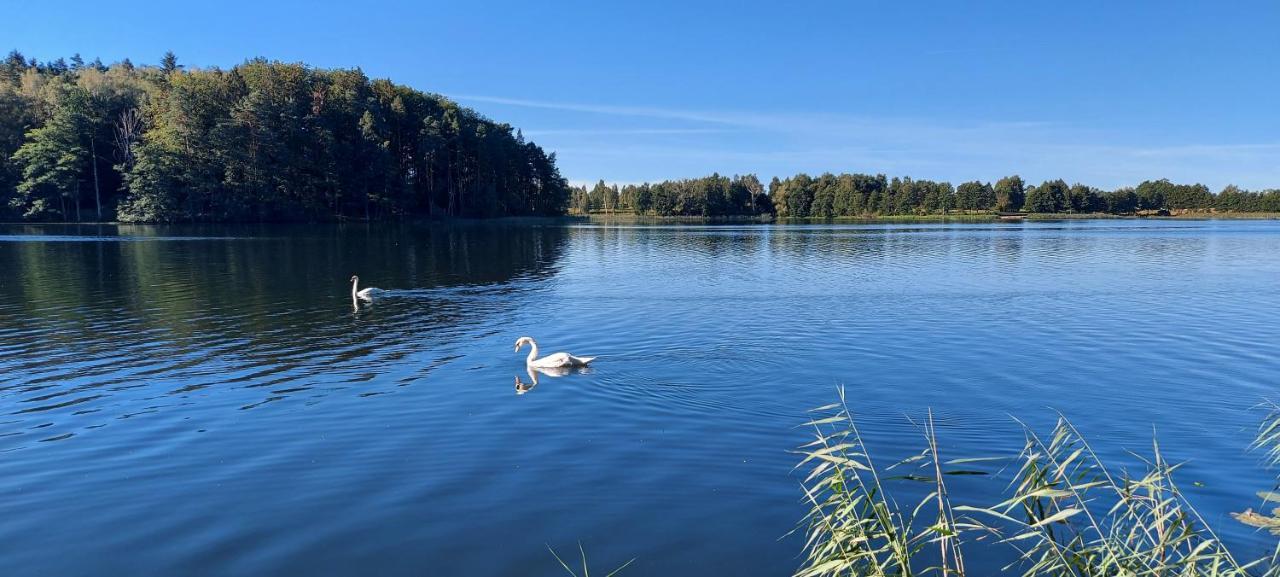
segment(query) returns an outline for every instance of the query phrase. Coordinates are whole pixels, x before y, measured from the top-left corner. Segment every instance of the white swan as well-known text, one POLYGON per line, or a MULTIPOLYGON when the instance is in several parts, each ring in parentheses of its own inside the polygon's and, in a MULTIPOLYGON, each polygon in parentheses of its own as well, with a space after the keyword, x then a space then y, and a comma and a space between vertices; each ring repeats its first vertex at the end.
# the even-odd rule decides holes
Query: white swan
POLYGON ((353 300, 357 298, 369 301, 377 294, 384 291, 381 289, 372 287, 366 288, 362 290, 358 290, 358 276, 353 275, 350 279, 352 283, 352 288, 351 292, 353 300))
POLYGON ((542 358, 538 358, 538 344, 530 337, 525 336, 518 339, 515 344, 516 353, 526 344, 531 345, 531 351, 528 356, 526 362, 527 367, 549 369, 571 367, 585 367, 596 357, 576 357, 564 352, 555 353, 542 358))

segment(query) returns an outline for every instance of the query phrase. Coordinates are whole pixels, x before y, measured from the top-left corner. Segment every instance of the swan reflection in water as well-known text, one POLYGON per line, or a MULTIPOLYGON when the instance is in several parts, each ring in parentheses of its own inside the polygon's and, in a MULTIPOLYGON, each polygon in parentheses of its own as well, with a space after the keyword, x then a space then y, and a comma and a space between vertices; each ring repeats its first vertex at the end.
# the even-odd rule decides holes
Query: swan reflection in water
POLYGON ((521 381, 518 374, 515 377, 515 390, 517 395, 522 395, 530 391, 539 384, 539 374, 551 377, 556 378, 575 373, 584 373, 588 371, 584 368, 566 367, 555 367, 549 368, 541 367, 537 367, 526 365, 526 369, 530 382, 521 381))

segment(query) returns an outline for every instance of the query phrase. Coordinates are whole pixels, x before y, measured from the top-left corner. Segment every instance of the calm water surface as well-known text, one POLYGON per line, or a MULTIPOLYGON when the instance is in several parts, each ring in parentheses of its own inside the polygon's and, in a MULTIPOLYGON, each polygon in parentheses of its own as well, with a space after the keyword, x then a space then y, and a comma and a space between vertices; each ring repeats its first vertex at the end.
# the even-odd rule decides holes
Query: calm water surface
MULTIPOLYGON (((547 544, 569 553, 580 540, 599 570, 637 557, 625 576, 788 575, 798 564, 800 539, 785 536, 804 513, 791 449, 806 441, 805 410, 833 401, 837 385, 845 386, 873 450, 885 461, 917 451, 921 435, 908 421, 934 409, 944 452, 954 457, 1014 454, 1022 444, 1014 416, 1045 427, 1059 410, 1075 421, 1105 457, 1129 465, 1157 432, 1169 458, 1189 461, 1181 477, 1192 497, 1244 557, 1267 552, 1275 540, 1234 525, 1225 513, 1250 506, 1272 478, 1245 449, 1259 416, 1251 407, 1280 392, 1280 223, 1260 221, 1074 221, 1037 223, 768 226, 612 226, 496 223, 423 227, 188 228, 0 226, 0 575, 556 575, 547 544), (531 382, 511 344, 522 334, 536 337, 545 350, 601 357, 592 371, 540 381, 518 396, 515 381, 531 382), (387 297, 353 311, 347 278, 391 290, 387 297)), ((994 501, 1007 479, 966 478, 952 489, 963 502, 994 501)), ((998 568, 999 555, 969 563, 998 568)))

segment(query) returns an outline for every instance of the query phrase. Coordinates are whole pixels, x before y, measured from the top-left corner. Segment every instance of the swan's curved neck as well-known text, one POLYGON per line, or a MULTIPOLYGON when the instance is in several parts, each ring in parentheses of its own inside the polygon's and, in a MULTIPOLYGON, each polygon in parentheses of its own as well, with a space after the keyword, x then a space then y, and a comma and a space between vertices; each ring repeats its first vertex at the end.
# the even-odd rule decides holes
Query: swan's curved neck
POLYGON ((357 293, 358 278, 356 278, 352 280, 352 287, 351 292, 353 297, 355 297, 357 293))
POLYGON ((527 364, 531 363, 537 358, 538 354, 538 346, 533 339, 529 339, 528 341, 531 346, 531 350, 526 360, 527 364))

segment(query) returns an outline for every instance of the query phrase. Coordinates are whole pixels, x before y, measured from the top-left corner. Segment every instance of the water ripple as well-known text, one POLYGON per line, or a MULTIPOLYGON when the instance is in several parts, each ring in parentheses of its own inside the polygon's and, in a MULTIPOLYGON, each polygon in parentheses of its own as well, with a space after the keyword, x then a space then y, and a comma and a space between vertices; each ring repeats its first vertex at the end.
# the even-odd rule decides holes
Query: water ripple
MULTIPOLYGON (((430 225, 385 230, 365 227, 254 228, 0 227, 0 412, 0 539, 10 545, 6 574, 159 573, 333 573, 335 566, 382 574, 514 575, 546 560, 542 543, 584 542, 593 553, 667 561, 662 575, 703 574, 697 564, 681 565, 689 544, 726 574, 786 574, 794 568, 795 539, 779 539, 800 516, 791 449, 805 441, 807 409, 830 402, 843 385, 872 447, 887 460, 919 450, 918 419, 931 409, 948 455, 1014 454, 1023 439, 1011 415, 1041 427, 1061 412, 1075 419, 1105 458, 1123 460, 1149 444, 1152 429, 1205 488, 1193 495, 1209 514, 1221 516, 1271 481, 1244 452, 1258 400, 1274 394, 1280 359, 1280 225, 1266 221, 1066 221, 1053 223, 664 226, 430 225), (517 396, 511 381, 529 379, 511 343, 520 335, 535 335, 544 349, 601 357, 593 369, 560 377, 542 376, 535 388, 517 396), (353 309, 346 279, 356 274, 388 293, 353 309), (59 555, 54 542, 78 542, 82 555, 59 555)), ((1227 525, 1225 537, 1246 548, 1266 546, 1265 538, 1227 525)))

